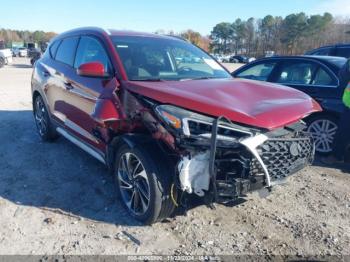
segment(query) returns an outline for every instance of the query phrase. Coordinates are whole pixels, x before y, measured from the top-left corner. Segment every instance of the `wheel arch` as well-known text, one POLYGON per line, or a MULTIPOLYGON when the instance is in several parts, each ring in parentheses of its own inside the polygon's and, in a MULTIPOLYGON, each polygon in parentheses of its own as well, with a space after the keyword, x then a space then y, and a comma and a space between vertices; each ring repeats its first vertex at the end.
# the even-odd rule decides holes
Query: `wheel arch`
POLYGON ((339 113, 332 111, 320 111, 322 112, 317 112, 312 114, 305 119, 305 122, 309 125, 310 122, 318 118, 325 117, 327 117, 336 118, 334 119, 339 120, 339 113))
MULTIPOLYGON (((107 166, 110 172, 113 173, 114 169, 114 164, 115 156, 116 152, 121 145, 123 144, 127 144, 130 148, 135 148, 133 147, 142 145, 140 146, 146 147, 152 150, 156 150, 160 152, 164 152, 163 156, 165 157, 167 156, 169 152, 167 152, 166 148, 162 145, 160 141, 154 139, 149 135, 145 134, 127 133, 114 137, 108 145, 107 148, 106 156, 106 160, 107 166)), ((169 160, 171 159, 166 159, 169 160)))
POLYGON ((41 97, 43 100, 47 110, 48 110, 49 116, 51 118, 50 106, 49 106, 46 96, 40 91, 42 90, 34 89, 32 93, 32 99, 33 111, 34 109, 34 104, 35 100, 38 96, 42 96, 41 97))
POLYGON ((37 96, 41 96, 40 92, 38 90, 34 90, 34 91, 32 95, 32 102, 34 105, 34 102, 37 96))

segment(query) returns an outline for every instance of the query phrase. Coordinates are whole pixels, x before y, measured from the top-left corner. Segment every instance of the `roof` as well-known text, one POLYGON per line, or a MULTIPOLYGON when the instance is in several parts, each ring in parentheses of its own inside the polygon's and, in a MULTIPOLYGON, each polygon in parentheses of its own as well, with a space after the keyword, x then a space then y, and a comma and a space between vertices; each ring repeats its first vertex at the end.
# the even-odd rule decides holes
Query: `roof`
POLYGON ((344 65, 347 61, 347 59, 343 57, 329 56, 316 56, 306 55, 303 57, 313 58, 322 61, 327 62, 336 66, 340 68, 344 66, 344 65))
POLYGON ((70 35, 74 34, 83 33, 93 33, 91 32, 106 34, 110 36, 132 36, 151 37, 155 38, 172 39, 176 39, 180 40, 180 38, 175 36, 169 36, 151 33, 144 32, 140 32, 129 30, 125 30, 105 29, 97 27, 80 27, 82 28, 78 28, 67 31, 60 34, 56 37, 54 38, 59 38, 70 35))
POLYGON ((297 56, 277 56, 265 58, 260 59, 260 60, 279 59, 286 59, 301 58, 315 60, 329 64, 338 68, 342 68, 346 63, 347 59, 342 57, 328 56, 323 56, 305 55, 301 55, 297 56))
POLYGON ((350 47, 350 43, 336 43, 338 44, 328 45, 322 46, 314 49, 310 51, 326 48, 335 47, 350 47))

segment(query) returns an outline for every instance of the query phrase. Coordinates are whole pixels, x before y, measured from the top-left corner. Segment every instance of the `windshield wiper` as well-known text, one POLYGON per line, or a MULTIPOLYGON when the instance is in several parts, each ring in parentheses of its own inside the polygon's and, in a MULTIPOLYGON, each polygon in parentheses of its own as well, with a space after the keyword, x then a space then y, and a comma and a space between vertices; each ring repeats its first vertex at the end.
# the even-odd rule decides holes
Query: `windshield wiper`
POLYGON ((144 81, 157 82, 164 81, 163 79, 157 78, 146 78, 142 79, 130 79, 130 81, 144 81))
POLYGON ((181 79, 181 81, 192 80, 200 80, 211 79, 215 79, 219 77, 207 76, 203 76, 205 77, 191 78, 187 78, 181 79))

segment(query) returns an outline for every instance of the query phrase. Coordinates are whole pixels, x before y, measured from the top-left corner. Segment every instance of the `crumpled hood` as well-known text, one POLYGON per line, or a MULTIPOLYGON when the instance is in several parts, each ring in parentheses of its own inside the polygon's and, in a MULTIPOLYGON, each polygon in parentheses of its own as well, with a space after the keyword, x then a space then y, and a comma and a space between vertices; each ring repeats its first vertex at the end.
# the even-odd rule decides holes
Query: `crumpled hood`
POLYGON ((272 129, 281 127, 303 118, 307 115, 314 112, 321 111, 320 106, 312 98, 300 91, 287 87, 270 83, 238 79, 210 79, 206 80, 169 81, 153 82, 144 82, 129 81, 125 83, 128 90, 156 100, 162 103, 174 105, 211 116, 224 116, 235 122, 257 127, 272 129))

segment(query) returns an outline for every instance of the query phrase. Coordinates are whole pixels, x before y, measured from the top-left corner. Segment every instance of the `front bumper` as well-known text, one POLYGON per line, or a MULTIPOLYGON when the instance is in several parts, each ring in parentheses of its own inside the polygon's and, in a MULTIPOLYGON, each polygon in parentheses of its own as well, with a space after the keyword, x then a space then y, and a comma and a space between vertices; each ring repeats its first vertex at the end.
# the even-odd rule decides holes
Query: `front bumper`
POLYGON ((273 181, 284 178, 295 173, 313 162, 315 148, 314 143, 311 137, 301 132, 297 137, 279 138, 268 138, 263 144, 259 145, 256 149, 262 161, 262 163, 257 160, 256 158, 251 161, 251 175, 257 175, 267 170, 269 179, 269 180, 273 181))
MULTIPOLYGON (((224 121, 220 118, 214 121, 211 132, 211 136, 204 142, 203 137, 197 138, 191 137, 182 144, 192 150, 200 148, 200 150, 209 152, 210 156, 208 166, 209 174, 203 174, 203 179, 209 179, 212 186, 208 189, 214 194, 216 202, 221 202, 219 198, 236 198, 244 195, 248 192, 266 187, 269 188, 279 180, 293 174, 312 163, 315 151, 314 143, 311 137, 302 131, 304 126, 296 125, 292 125, 277 131, 261 133, 256 133, 252 132, 251 136, 235 139, 223 141, 218 133, 218 125, 224 121)), ((199 191, 195 187, 192 192, 199 191)), ((199 190, 207 190, 205 187, 199 190)))

